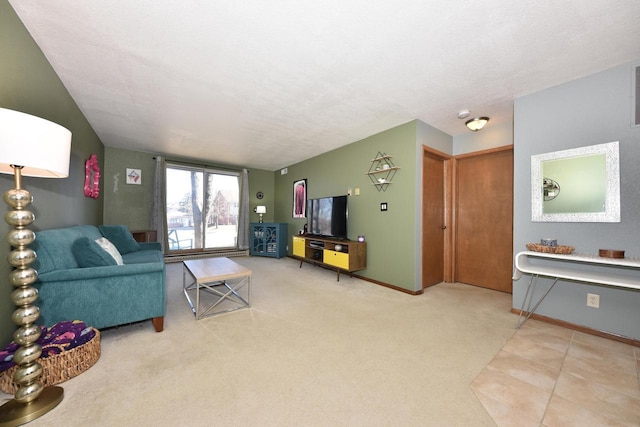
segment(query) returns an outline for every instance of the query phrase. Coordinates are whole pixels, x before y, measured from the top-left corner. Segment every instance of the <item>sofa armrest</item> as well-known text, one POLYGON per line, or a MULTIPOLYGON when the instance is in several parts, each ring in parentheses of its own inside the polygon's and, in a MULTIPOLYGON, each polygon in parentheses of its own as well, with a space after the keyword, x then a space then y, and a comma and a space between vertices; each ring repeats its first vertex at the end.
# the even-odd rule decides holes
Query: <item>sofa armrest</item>
POLYGON ((152 263, 128 264, 123 265, 77 268, 53 271, 45 274, 39 275, 38 281, 44 283, 48 282, 67 281, 82 280, 102 278, 107 278, 116 276, 128 276, 138 274, 143 274, 158 271, 164 271, 164 263, 158 262, 152 263))
POLYGON ((140 245, 142 250, 156 250, 161 251, 161 244, 158 242, 139 242, 140 245))

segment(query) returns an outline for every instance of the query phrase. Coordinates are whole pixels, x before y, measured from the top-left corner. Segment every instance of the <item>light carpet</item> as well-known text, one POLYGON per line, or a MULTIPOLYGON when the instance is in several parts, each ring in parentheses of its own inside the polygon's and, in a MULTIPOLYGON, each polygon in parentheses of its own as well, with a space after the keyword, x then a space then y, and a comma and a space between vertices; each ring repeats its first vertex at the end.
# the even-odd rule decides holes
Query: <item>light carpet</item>
MULTIPOLYGON (((102 356, 90 370, 62 384, 66 397, 54 410, 29 424, 33 426, 450 426, 495 426, 469 385, 513 334, 517 316, 511 313, 511 295, 462 284, 440 284, 427 289, 423 295, 413 296, 345 275, 337 283, 335 272, 285 258, 242 257, 232 259, 253 271, 252 308, 196 321, 182 292, 182 264, 167 264, 167 309, 164 332, 156 333, 148 321, 102 331, 102 356)), ((4 401, 12 396, 0 394, 4 401)))

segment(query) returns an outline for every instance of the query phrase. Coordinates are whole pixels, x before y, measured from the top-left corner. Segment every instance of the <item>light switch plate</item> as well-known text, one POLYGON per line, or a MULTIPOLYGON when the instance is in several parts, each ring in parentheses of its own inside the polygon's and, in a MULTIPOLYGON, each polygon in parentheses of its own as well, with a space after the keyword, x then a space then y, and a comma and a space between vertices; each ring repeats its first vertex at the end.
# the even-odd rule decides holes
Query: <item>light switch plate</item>
POLYGON ((386 211, 388 210, 388 206, 387 202, 384 202, 380 203, 380 210, 382 211, 386 211))

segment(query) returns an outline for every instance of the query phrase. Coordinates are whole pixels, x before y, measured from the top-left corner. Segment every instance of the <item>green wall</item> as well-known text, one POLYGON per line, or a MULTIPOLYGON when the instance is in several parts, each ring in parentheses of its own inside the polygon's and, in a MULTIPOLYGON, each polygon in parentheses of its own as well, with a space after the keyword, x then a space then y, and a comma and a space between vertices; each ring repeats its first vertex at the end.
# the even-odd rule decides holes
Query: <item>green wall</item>
MULTIPOLYGON (((36 230, 79 224, 98 224, 102 222, 103 202, 102 194, 97 200, 83 197, 84 174, 84 161, 92 154, 97 154, 102 168, 104 164, 104 147, 60 80, 7 1, 0 0, 0 107, 16 110, 44 118, 64 126, 72 132, 72 141, 69 177, 65 179, 46 179, 24 178, 23 185, 35 198, 30 210, 36 215, 36 222, 29 228, 36 230)), ((12 289, 7 280, 0 280, 0 344, 3 348, 10 340, 15 329, 10 315, 15 309, 9 298, 12 289)), ((0 189, 2 193, 13 187, 13 176, 0 174, 0 189)), ((4 260, 0 265, 0 277, 6 278, 11 269, 4 260)), ((5 260, 10 249, 6 243, 0 246, 0 259, 5 260)), ((5 237, 9 226, 1 220, 0 234, 5 237)))
POLYGON ((104 190, 105 203, 104 212, 104 224, 125 224, 132 230, 145 230, 151 228, 151 214, 153 198, 153 185, 155 174, 155 164, 154 155, 142 152, 105 147, 104 190), (141 185, 126 184, 126 168, 141 169, 141 185))
MULTIPOLYGON (((306 219, 293 219, 293 181, 307 178, 308 198, 343 195, 352 190, 348 205, 349 212, 348 227, 349 238, 354 241, 358 235, 364 235, 367 242, 367 269, 356 274, 412 291, 418 290, 416 274, 420 272, 416 262, 416 243, 421 235, 415 231, 420 196, 415 177, 421 175, 416 158, 418 150, 417 135, 417 121, 413 121, 321 155, 287 167, 288 173, 283 175, 279 170, 275 175, 276 203, 275 220, 289 223, 289 239, 304 227, 306 219), (377 191, 366 174, 378 152, 393 156, 391 160, 399 169, 386 191, 377 191), (388 212, 380 211, 380 202, 388 203, 388 212), (360 188, 360 195, 355 195, 355 188, 360 188)), ((289 243, 288 254, 293 251, 289 243)))
POLYGON ((274 212, 276 195, 274 178, 275 172, 257 169, 249 169, 250 218, 250 222, 259 222, 259 215, 254 212, 254 208, 259 205, 265 206, 267 212, 263 216, 264 222, 273 222, 275 217, 274 212), (256 196, 257 192, 263 192, 263 198, 259 200, 256 196))
MULTIPOLYGON (((128 226, 131 230, 142 229, 149 229, 151 225, 152 193, 155 165, 154 154, 117 148, 107 147, 105 151, 104 190, 104 224, 120 224, 128 226), (142 185, 137 185, 126 184, 126 168, 141 169, 142 185)), ((270 171, 248 168, 249 174, 250 214, 250 222, 258 222, 258 215, 253 212, 253 208, 258 204, 267 206, 267 213, 264 217, 265 222, 273 220, 274 204, 274 173, 270 171), (259 191, 263 192, 264 196, 263 200, 258 200, 255 194, 259 191)), ((202 159, 170 158, 172 160, 196 165, 206 163, 208 167, 241 170, 243 166, 222 165, 203 161, 202 159)))
MULTIPOLYGON (((256 205, 265 205, 268 211, 263 220, 289 223, 289 238, 302 229, 307 220, 293 218, 293 181, 307 178, 308 198, 314 198, 352 193, 349 202, 349 238, 353 240, 363 234, 367 242, 367 269, 357 273, 365 277, 412 291, 421 290, 421 206, 420 202, 422 145, 427 145, 447 153, 452 152, 452 137, 420 121, 412 121, 318 156, 287 167, 288 172, 249 169, 249 183, 251 222, 258 222, 258 215, 252 212, 256 205), (377 191, 366 173, 378 152, 389 154, 393 163, 400 168, 385 191, 377 191), (381 202, 387 203, 388 211, 380 212, 381 202), (258 190, 265 195, 261 201, 255 196, 258 190), (354 195, 357 188, 361 195, 354 195)), ((104 222, 110 224, 123 224, 133 229, 145 229, 150 227, 151 188, 155 165, 153 154, 107 147, 104 180, 104 222), (142 185, 123 184, 126 167, 142 170, 142 185)), ((201 159, 170 159, 195 164, 206 163, 201 159)), ((234 166, 209 164, 209 166, 229 168, 234 166)))

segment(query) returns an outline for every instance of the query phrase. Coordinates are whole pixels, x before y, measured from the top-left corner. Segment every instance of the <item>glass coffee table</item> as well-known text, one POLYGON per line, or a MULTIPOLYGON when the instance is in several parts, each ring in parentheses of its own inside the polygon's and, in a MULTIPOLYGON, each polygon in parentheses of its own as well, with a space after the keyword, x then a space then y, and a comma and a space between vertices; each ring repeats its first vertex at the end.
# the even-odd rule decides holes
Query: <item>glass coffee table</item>
POLYGON ((214 315, 226 313, 245 308, 250 308, 252 271, 225 257, 183 261, 183 290, 189 304, 197 320, 214 315))

